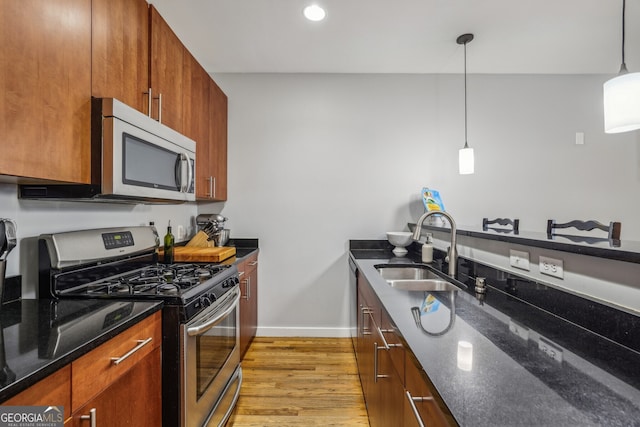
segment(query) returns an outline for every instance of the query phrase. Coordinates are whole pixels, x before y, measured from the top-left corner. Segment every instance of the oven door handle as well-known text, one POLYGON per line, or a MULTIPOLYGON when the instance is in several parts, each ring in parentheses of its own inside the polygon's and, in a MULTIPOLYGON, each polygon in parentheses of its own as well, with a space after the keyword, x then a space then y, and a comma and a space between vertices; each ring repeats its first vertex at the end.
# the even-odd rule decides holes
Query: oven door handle
POLYGON ((202 334, 213 327, 217 323, 223 318, 225 317, 235 309, 241 297, 241 293, 237 287, 233 292, 236 294, 232 301, 224 306, 223 310, 220 314, 209 320, 204 323, 197 326, 187 328, 187 334, 190 336, 197 336, 202 334))

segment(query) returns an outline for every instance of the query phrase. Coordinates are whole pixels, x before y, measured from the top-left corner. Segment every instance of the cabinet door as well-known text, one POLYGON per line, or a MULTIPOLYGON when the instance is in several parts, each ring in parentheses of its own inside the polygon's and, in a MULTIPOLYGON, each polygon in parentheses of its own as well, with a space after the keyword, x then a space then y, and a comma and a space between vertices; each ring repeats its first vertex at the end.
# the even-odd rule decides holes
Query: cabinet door
POLYGON ((211 79, 208 74, 189 52, 185 53, 185 70, 184 107, 184 123, 185 135, 192 139, 196 142, 196 175, 195 179, 196 187, 196 197, 200 199, 210 199, 209 195, 212 190, 207 179, 210 175, 211 162, 209 156, 210 134, 209 116, 210 104, 210 94, 209 87, 211 79))
POLYGON ((373 361, 373 352, 372 350, 373 342, 371 338, 372 324, 372 319, 370 315, 371 306, 369 304, 363 291, 363 281, 362 276, 358 276, 358 282, 357 303, 358 305, 356 357, 360 379, 367 409, 370 413, 370 400, 372 399, 371 392, 373 361))
POLYGON ((374 357, 373 374, 372 376, 374 381, 372 393, 374 397, 372 402, 374 406, 373 410, 369 412, 370 420, 371 427, 385 427, 394 425, 401 426, 403 423, 403 406, 404 390, 403 381, 399 376, 395 369, 391 358, 390 347, 388 347, 379 327, 375 324, 375 328, 372 332, 374 357))
POLYGON ((70 415, 71 388, 70 384, 71 378, 71 366, 67 365, 25 390, 8 400, 2 403, 3 406, 64 406, 64 419, 67 419, 70 415))
POLYGON ((148 114, 148 97, 145 93, 149 87, 149 6, 145 0, 92 0, 92 96, 97 97, 111 97, 119 100, 143 113, 148 114))
POLYGON ((257 271, 257 254, 244 261, 238 267, 240 274, 242 272, 240 286, 241 293, 240 310, 240 342, 241 356, 243 357, 256 334, 257 326, 257 284, 258 280, 257 271))
POLYGON ((405 380, 404 419, 406 427, 417 427, 421 425, 439 427, 443 427, 451 425, 457 425, 451 416, 447 417, 439 407, 436 399, 432 393, 426 379, 424 379, 422 370, 416 366, 416 361, 407 353, 405 364, 406 375, 405 380))
POLYGON ((93 410, 97 425, 102 427, 143 426, 162 426, 161 365, 161 349, 157 346, 154 350, 137 363, 123 375, 100 394, 73 413, 70 425, 74 427, 87 427, 91 424, 89 419, 82 419, 83 416, 91 416, 91 411, 93 410))
POLYGON ((209 173, 213 180, 211 198, 214 200, 223 201, 227 200, 227 136, 228 100, 226 95, 213 80, 210 80, 210 88, 209 97, 210 101, 209 110, 209 173))
POLYGON ((4 148, 0 160, 0 174, 65 182, 90 183, 90 105, 91 81, 91 0, 24 0, 18 1, 6 0, 0 2, 0 43, 2 50, 0 57, 0 89, 2 96, 0 103, 0 136, 4 148))
POLYGON ((150 85, 152 89, 153 100, 152 105, 152 117, 160 121, 167 126, 179 132, 184 134, 183 111, 183 101, 182 97, 184 81, 184 57, 186 49, 176 35, 154 7, 150 6, 151 33, 150 38, 151 42, 150 85), (161 100, 156 97, 161 96, 161 100))

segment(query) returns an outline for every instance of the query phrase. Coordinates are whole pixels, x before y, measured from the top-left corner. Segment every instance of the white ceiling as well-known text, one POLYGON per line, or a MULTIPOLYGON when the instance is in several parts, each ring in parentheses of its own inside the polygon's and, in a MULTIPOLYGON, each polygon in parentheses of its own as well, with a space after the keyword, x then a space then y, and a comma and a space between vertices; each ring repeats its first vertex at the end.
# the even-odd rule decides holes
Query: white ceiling
MULTIPOLYGON (((460 73, 463 69, 464 48, 456 43, 457 36, 470 31, 476 38, 466 46, 468 73, 617 74, 621 61, 621 16, 622 0, 149 0, 157 8, 187 47, 208 72, 278 73, 460 73), (327 18, 319 24, 305 20, 302 15, 302 8, 313 1, 327 9, 327 18)), ((640 71, 640 0, 626 0, 626 61, 629 71, 640 71)))

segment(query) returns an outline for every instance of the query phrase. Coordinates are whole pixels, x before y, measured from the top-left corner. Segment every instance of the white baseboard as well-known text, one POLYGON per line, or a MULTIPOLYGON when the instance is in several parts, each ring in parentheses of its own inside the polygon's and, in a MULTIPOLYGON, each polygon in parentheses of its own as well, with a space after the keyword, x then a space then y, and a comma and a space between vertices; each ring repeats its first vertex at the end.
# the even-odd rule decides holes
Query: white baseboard
POLYGON ((339 338, 347 338, 352 336, 352 331, 355 332, 355 328, 333 328, 311 327, 258 327, 256 335, 260 337, 316 337, 339 338))

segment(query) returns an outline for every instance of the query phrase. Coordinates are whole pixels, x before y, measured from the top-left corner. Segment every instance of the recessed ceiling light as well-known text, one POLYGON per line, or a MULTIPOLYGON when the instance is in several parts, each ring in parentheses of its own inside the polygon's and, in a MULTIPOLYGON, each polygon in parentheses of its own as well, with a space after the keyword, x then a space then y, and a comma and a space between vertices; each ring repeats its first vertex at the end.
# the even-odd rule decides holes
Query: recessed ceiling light
POLYGON ((319 21, 323 20, 326 16, 326 10, 315 4, 305 7, 303 11, 304 15, 308 20, 315 21, 319 21))

